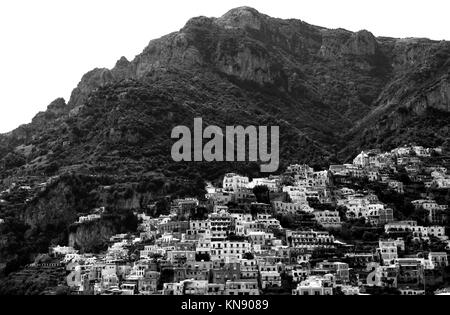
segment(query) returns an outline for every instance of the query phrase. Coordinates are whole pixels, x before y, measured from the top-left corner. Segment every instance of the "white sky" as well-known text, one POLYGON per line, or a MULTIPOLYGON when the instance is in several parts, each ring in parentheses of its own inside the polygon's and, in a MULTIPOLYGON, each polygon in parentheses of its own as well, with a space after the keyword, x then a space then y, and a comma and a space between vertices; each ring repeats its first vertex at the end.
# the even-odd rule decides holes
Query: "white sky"
POLYGON ((312 24, 333 28, 341 27, 354 31, 366 29, 378 36, 407 37, 426 37, 439 40, 443 39, 450 40, 450 1, 446 0, 258 0, 176 0, 151 1, 135 0, 0 0, 0 132, 7 132, 32 119, 37 112, 45 110, 48 104, 58 97, 64 97, 67 102, 73 88, 77 85, 83 74, 96 67, 112 67, 122 55, 131 60, 144 49, 150 40, 182 28, 188 19, 195 16, 221 16, 232 8, 245 5, 253 7, 263 13, 279 18, 297 18, 312 24))

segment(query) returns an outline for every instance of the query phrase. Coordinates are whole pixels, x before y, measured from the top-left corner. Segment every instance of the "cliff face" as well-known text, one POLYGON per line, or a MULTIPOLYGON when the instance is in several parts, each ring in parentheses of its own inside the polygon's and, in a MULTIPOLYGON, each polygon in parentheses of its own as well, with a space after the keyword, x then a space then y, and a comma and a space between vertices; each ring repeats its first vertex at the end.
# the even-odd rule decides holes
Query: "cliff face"
MULTIPOLYGON (((321 164, 345 159, 365 145, 387 147, 395 144, 390 140, 403 136, 398 130, 406 126, 414 126, 414 132, 409 133, 409 141, 419 141, 432 132, 424 123, 438 112, 445 116, 449 111, 450 42, 419 39, 378 38, 368 31, 351 32, 343 29, 328 29, 296 20, 284 20, 272 18, 248 7, 235 8, 219 18, 196 17, 192 19, 179 31, 154 40, 131 62, 122 57, 113 69, 95 69, 84 75, 67 104, 61 99, 50 105, 46 113, 40 113, 32 123, 0 137, 0 159, 23 145, 33 150, 22 167, 2 169, 2 178, 24 173, 62 171, 84 169, 97 172, 137 173, 148 170, 170 176, 170 129, 179 124, 190 124, 194 117, 202 116, 208 124, 227 125, 279 125, 282 133, 282 163, 291 161, 321 164)), ((445 144, 446 133, 439 133, 433 144, 445 144)), ((439 127, 444 130, 448 123, 439 120, 439 127)))
POLYGON ((153 185, 143 186, 143 183, 152 183, 152 178, 142 178, 141 184, 129 182, 116 183, 111 185, 112 179, 106 178, 99 179, 91 176, 73 175, 64 175, 27 203, 21 216, 24 223, 32 227, 45 229, 50 226, 58 227, 71 225, 82 215, 89 214, 94 208, 105 207, 111 211, 120 213, 124 211, 132 212, 144 208, 159 195, 162 193, 159 187, 153 185))
POLYGON ((69 238, 68 245, 75 248, 79 248, 83 252, 95 253, 104 248, 109 241, 109 239, 121 230, 110 221, 102 221, 98 220, 90 223, 82 224, 73 228, 75 230, 69 234, 69 238))
POLYGON ((101 219, 96 220, 79 224, 74 224, 69 227, 68 245, 77 248, 84 252, 96 253, 104 249, 108 244, 111 236, 123 233, 135 232, 137 228, 137 220, 131 211, 121 210, 113 213, 109 212, 102 215, 101 219))
POLYGON ((430 46, 425 46, 425 40, 410 40, 405 42, 401 41, 395 45, 393 51, 403 51, 404 55, 394 58, 394 67, 400 69, 394 78, 385 87, 376 101, 373 109, 355 125, 352 130, 348 133, 347 137, 352 143, 349 148, 358 147, 373 142, 384 148, 388 148, 402 143, 414 141, 422 145, 444 145, 448 150, 449 146, 450 91, 449 87, 450 59, 450 46, 448 42, 436 43, 430 46), (412 45, 407 50, 407 45, 412 45))
POLYGON ((31 206, 27 208, 23 215, 23 219, 25 223, 31 226, 46 226, 50 224, 58 224, 60 221, 66 224, 70 224, 77 219, 77 213, 73 207, 73 199, 74 195, 70 187, 63 184, 60 184, 49 192, 47 195, 40 198, 31 206))

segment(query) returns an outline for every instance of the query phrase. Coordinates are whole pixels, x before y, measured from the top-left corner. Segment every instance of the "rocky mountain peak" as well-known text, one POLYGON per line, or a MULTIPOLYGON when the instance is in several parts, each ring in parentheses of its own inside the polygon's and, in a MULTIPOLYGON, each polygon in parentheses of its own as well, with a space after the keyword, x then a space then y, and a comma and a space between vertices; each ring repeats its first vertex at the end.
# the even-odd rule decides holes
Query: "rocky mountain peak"
POLYGON ((76 89, 72 92, 69 104, 71 108, 82 105, 86 98, 89 93, 104 85, 113 81, 113 76, 112 72, 108 69, 104 68, 97 68, 91 71, 90 71, 83 76, 81 80, 76 89))
POLYGON ((212 24, 214 20, 213 18, 209 18, 205 16, 200 16, 189 19, 184 28, 185 29, 190 27, 199 26, 208 26, 212 24))
POLYGON ((125 67, 129 66, 130 63, 126 57, 122 56, 117 62, 115 66, 116 67, 125 67))
POLYGON ((33 119, 32 121, 37 124, 42 124, 47 122, 48 121, 59 118, 68 113, 69 108, 66 103, 66 101, 62 98, 58 98, 52 102, 47 106, 47 110, 45 112, 41 112, 36 115, 33 119))
POLYGON ((378 45, 377 41, 374 35, 370 32, 366 30, 362 30, 357 32, 351 37, 347 43, 344 51, 351 54, 360 55, 375 55, 378 45))
POLYGON ((243 6, 245 7, 239 7, 231 10, 224 15, 222 17, 218 18, 216 22, 220 25, 224 27, 231 28, 248 28, 260 30, 263 22, 264 16, 255 9, 254 8, 243 6))
POLYGON ((48 105, 47 110, 57 113, 61 112, 65 110, 67 105, 64 99, 65 98, 58 98, 48 105))

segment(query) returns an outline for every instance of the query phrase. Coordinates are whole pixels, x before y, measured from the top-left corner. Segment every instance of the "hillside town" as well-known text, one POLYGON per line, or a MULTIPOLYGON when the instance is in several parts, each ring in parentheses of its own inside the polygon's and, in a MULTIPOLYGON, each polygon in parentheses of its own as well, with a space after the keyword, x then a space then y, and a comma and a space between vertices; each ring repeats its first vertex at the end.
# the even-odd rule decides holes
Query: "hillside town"
MULTIPOLYGON (((253 178, 233 173, 225 174, 220 183, 207 183, 205 196, 170 200, 170 210, 167 215, 151 216, 154 203, 134 213, 140 225, 135 233, 111 235, 107 249, 98 253, 85 252, 74 246, 54 246, 26 269, 59 270, 68 294, 93 295, 233 295, 237 296, 282 294, 287 295, 356 295, 389 294, 408 295, 447 294, 450 290, 450 272, 448 258, 450 243, 448 231, 450 178, 447 167, 449 160, 440 148, 425 148, 417 146, 404 146, 385 153, 378 150, 362 151, 350 164, 332 165, 326 170, 316 171, 308 165, 289 165, 282 174, 265 178, 253 178)), ((105 208, 99 208, 80 218, 74 224, 81 225, 102 219, 105 208)))

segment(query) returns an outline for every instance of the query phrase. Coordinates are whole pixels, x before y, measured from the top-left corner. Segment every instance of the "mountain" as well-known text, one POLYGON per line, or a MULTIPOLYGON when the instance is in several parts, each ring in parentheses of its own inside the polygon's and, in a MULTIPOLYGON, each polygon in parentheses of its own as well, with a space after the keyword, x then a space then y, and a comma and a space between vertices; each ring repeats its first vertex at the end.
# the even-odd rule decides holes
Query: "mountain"
POLYGON ((205 180, 218 181, 225 172, 232 171, 258 177, 260 169, 256 163, 175 163, 171 157, 171 129, 179 125, 193 126, 194 117, 202 117, 205 125, 231 126, 240 125, 280 126, 280 172, 287 163, 306 163, 318 167, 346 161, 362 149, 373 148, 389 149, 400 144, 411 143, 449 148, 450 96, 450 42, 415 38, 403 39, 376 37, 368 31, 351 32, 343 29, 328 29, 297 20, 275 19, 246 6, 231 10, 220 18, 197 17, 189 20, 181 30, 154 40, 131 62, 122 56, 113 69, 95 69, 84 75, 68 101, 58 98, 28 124, 0 136, 0 190, 12 188, 6 195, 0 194, 0 217, 7 220, 0 227, 0 274, 7 274, 33 261, 35 254, 47 251, 49 244, 75 244, 82 249, 90 250, 104 246, 103 240, 115 233, 134 229, 131 210, 144 208, 155 202, 154 214, 163 213, 168 209, 166 197, 203 195, 205 180), (92 226, 78 227, 73 225, 79 216, 104 205, 110 211, 108 218, 92 226))
POLYGON ((194 117, 203 117, 204 124, 227 125, 280 125, 280 155, 282 166, 292 162, 304 162, 319 166, 345 161, 362 148, 373 147, 388 148, 403 142, 448 146, 450 99, 450 42, 416 38, 404 39, 376 37, 368 31, 351 32, 343 29, 329 29, 293 19, 285 20, 269 17, 252 8, 239 7, 218 18, 198 17, 189 20, 181 30, 154 40, 131 62, 122 56, 113 69, 95 69, 84 75, 68 101, 58 99, 51 103, 46 111, 38 114, 30 124, 21 126, 8 134, 0 135, 0 175, 5 185, 24 177, 77 173, 130 178, 137 184, 150 178, 161 180, 165 186, 159 193, 178 193, 189 183, 195 183, 194 187, 201 187, 204 179, 217 179, 224 171, 237 170, 252 175, 259 174, 255 163, 174 163, 170 156, 172 128, 178 125, 192 126, 194 117))

